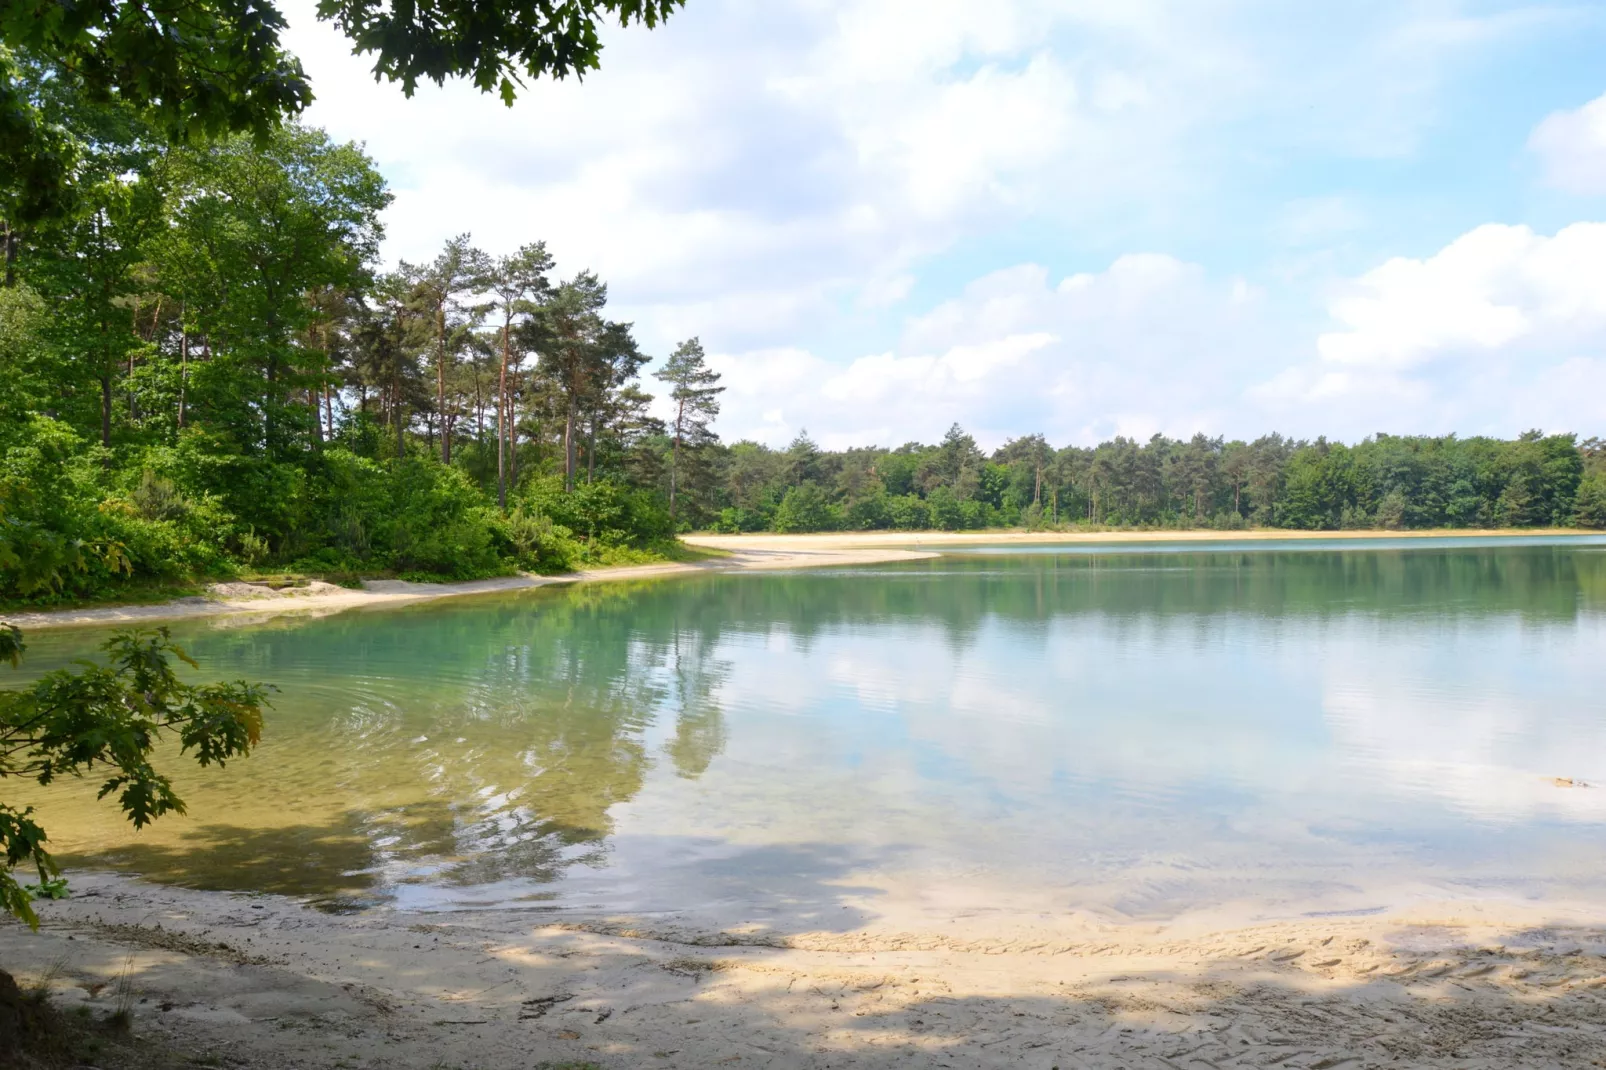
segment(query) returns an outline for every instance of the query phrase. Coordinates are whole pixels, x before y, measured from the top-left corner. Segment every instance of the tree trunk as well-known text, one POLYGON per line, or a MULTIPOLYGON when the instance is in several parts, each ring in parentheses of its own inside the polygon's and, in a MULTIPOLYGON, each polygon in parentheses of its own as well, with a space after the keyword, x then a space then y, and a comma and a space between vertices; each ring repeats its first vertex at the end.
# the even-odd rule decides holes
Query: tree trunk
POLYGON ((181 362, 181 371, 177 418, 177 428, 183 429, 185 422, 185 411, 187 380, 188 346, 187 327, 183 324, 181 311, 181 336, 180 340, 181 362))
POLYGON ((683 427, 684 411, 685 403, 683 399, 678 403, 675 424, 675 431, 672 441, 672 452, 670 478, 669 503, 669 513, 672 535, 675 530, 677 486, 678 476, 678 455, 683 427))
POLYGON ((587 481, 588 485, 594 482, 597 430, 597 415, 593 413, 590 423, 587 448, 587 481))
POLYGON ((498 442, 497 458, 498 462, 498 497, 500 509, 506 510, 507 500, 506 459, 507 375, 509 356, 509 325, 506 321, 504 325, 502 352, 498 388, 496 430, 498 442))
POLYGON ((515 491, 518 485, 518 431, 516 396, 518 388, 517 374, 509 388, 507 400, 507 411, 508 429, 507 433, 508 451, 508 483, 515 491))
POLYGON ((564 436, 565 464, 565 492, 571 492, 574 488, 574 476, 576 465, 576 456, 575 429, 577 414, 577 405, 572 393, 567 407, 564 436))
POLYGON ((400 384, 401 368, 401 347, 397 345, 393 361, 392 394, 391 414, 396 433, 396 458, 399 462, 404 455, 405 446, 404 437, 404 425, 400 384))
POLYGON ((7 222, 0 222, 0 244, 3 244, 4 266, 4 288, 14 288, 16 282, 15 265, 18 243, 18 232, 7 222))
POLYGON ((102 392, 101 437, 103 447, 110 449, 110 443, 112 398, 112 385, 110 373, 101 376, 100 381, 102 392))
MULTIPOLYGON (((444 331, 444 299, 438 309, 437 335, 438 343, 437 374, 437 409, 441 417, 443 431, 445 427, 444 378, 445 356, 444 331)), ((450 435, 442 434, 442 463, 450 464, 450 435)))

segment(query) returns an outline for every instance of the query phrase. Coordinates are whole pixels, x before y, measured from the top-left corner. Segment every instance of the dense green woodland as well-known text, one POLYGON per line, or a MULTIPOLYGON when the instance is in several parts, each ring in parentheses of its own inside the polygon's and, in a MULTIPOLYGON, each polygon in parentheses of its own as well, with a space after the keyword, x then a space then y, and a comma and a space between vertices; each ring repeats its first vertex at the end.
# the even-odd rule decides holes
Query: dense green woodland
POLYGON ((632 325, 609 319, 607 285, 588 271, 560 280, 539 240, 496 258, 458 237, 431 262, 379 270, 380 216, 391 195, 363 149, 295 124, 192 147, 162 139, 134 112, 71 93, 63 79, 16 59, 38 106, 77 146, 71 210, 4 227, 5 281, 0 298, 0 597, 12 603, 116 595, 138 586, 273 568, 337 577, 377 573, 460 578, 651 558, 672 550, 676 530, 779 531, 1077 526, 1356 528, 1606 526, 1606 453, 1599 440, 1530 433, 1515 440, 1376 437, 1354 446, 1269 436, 1250 443, 1158 438, 1054 449, 1040 435, 1016 439, 988 456, 957 426, 939 444, 824 452, 802 434, 788 449, 719 441, 711 429, 721 390, 696 338, 677 346, 653 378, 668 402, 654 411, 632 325))
POLYGON ((1532 431, 1511 441, 1484 438, 1375 436, 1353 446, 1325 440, 1299 441, 1272 434, 1247 443, 1197 435, 1185 442, 1157 435, 1143 443, 1120 437, 1093 447, 1054 448, 1038 435, 1013 440, 989 456, 956 425, 938 445, 907 444, 894 450, 867 448, 826 454, 803 436, 782 452, 747 442, 709 450, 699 462, 708 468, 697 518, 719 531, 783 531, 1074 526, 1233 529, 1263 527, 1294 529, 1583 526, 1606 527, 1606 443, 1532 431))

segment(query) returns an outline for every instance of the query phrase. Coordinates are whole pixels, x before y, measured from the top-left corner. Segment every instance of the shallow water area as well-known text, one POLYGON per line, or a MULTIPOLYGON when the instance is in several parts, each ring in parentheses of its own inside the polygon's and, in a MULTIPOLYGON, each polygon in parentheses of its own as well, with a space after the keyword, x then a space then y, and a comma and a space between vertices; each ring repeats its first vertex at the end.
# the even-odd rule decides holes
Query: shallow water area
MULTIPOLYGON (((301 895, 328 909, 521 906, 562 915, 626 914, 789 931, 931 924, 988 913, 1152 922, 1223 911, 1259 918, 1373 913, 1421 899, 1498 899, 1592 907, 1606 899, 1606 539, 1574 538, 970 548, 925 561, 784 573, 734 573, 543 590, 245 625, 225 619, 172 626, 207 676, 269 681, 281 688, 259 752, 221 772, 184 770, 178 779, 191 811, 135 834, 83 784, 34 792, 58 852, 74 866, 112 867, 187 886, 301 895)), ((89 653, 106 632, 84 629, 30 634, 29 675, 89 653)))

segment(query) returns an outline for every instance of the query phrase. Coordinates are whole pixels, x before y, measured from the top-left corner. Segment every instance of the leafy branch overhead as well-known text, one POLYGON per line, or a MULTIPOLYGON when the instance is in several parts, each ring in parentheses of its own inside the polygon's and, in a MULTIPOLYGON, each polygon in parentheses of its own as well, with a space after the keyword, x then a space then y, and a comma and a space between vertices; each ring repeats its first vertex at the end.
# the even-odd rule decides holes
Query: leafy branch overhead
MULTIPOLYGON (((153 136, 179 145, 247 131, 261 141, 280 124, 299 115, 314 99, 313 87, 300 62, 280 40, 288 25, 282 10, 269 0, 81 0, 0 0, 0 157, 9 165, 0 176, 0 234, 70 211, 77 162, 87 142, 51 119, 49 98, 61 87, 97 106, 127 109, 148 125, 153 136)), ((376 79, 396 81, 410 97, 422 78, 436 83, 460 76, 511 104, 527 78, 581 76, 599 64, 601 23, 658 25, 685 0, 523 0, 489 3, 472 0, 320 0, 318 18, 335 23, 352 41, 355 53, 373 55, 376 79)))
POLYGON ((440 84, 450 77, 468 77, 482 92, 497 92, 511 105, 524 78, 582 76, 597 67, 602 47, 597 26, 610 18, 625 27, 637 22, 653 29, 685 0, 521 0, 487 4, 473 0, 421 0, 411 3, 386 3, 375 0, 319 0, 319 17, 333 22, 353 41, 356 52, 375 55, 375 77, 401 83, 404 93, 411 96, 421 78, 440 84))

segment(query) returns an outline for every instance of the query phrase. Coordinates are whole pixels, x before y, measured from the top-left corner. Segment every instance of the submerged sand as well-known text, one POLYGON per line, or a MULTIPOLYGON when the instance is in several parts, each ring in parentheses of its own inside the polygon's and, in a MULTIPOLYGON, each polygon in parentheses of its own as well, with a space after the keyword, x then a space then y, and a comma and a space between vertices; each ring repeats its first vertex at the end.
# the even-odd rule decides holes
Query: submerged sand
POLYGON ((1606 1056, 1606 927, 1576 911, 1483 902, 1424 903, 1390 915, 1311 918, 1237 925, 1111 924, 1076 916, 955 917, 938 927, 902 928, 888 915, 868 927, 837 930, 825 925, 698 930, 665 918, 609 918, 526 910, 326 915, 281 898, 159 888, 116 875, 76 876, 72 900, 42 904, 43 930, 0 927, 0 957, 22 980, 44 979, 60 1004, 111 1011, 127 974, 138 1033, 220 1066, 524 1069, 572 1060, 608 1068, 831 1067, 1139 1068, 1590 1067, 1606 1056))

